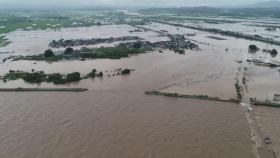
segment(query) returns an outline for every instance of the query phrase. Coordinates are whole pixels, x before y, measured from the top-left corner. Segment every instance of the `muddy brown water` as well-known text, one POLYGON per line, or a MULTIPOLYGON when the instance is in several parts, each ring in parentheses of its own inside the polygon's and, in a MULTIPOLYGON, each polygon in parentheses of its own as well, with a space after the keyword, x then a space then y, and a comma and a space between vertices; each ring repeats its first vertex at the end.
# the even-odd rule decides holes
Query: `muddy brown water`
MULTIPOLYGON (((126 158, 137 157, 141 158, 146 157, 168 158, 175 157, 206 157, 210 158, 223 157, 249 158, 253 157, 252 150, 253 143, 250 138, 250 132, 241 108, 238 104, 211 102, 194 100, 147 96, 143 95, 145 90, 160 88, 165 85, 169 85, 175 80, 188 76, 188 66, 199 59, 200 54, 194 53, 189 56, 183 56, 169 52, 161 54, 155 53, 145 54, 129 58, 114 61, 112 65, 109 60, 93 61, 80 67, 86 72, 96 65, 97 69, 106 70, 121 67, 136 68, 135 72, 128 76, 82 81, 79 85, 72 84, 71 87, 89 87, 89 91, 81 93, 0 93, 0 117, 0 157, 11 158, 23 158, 38 157, 42 158, 57 157, 67 158, 112 157, 126 158), (103 66, 97 67, 100 63, 104 62, 103 66)), ((68 62, 50 64, 46 71, 51 71, 53 66, 62 65, 57 70, 64 69, 64 72, 72 71, 75 66, 67 67, 68 62)), ((5 86, 22 85, 21 81, 6 83, 5 86)), ((46 63, 37 63, 35 69, 46 63)), ((207 70, 205 74, 201 76, 207 76, 207 70)), ((51 86, 44 84, 40 86, 51 86)))
POLYGON ((1 93, 1 131, 0 156, 7 158, 19 158, 38 157, 42 158, 57 157, 73 158, 80 157, 119 157, 123 158, 140 157, 205 157, 213 158, 220 157, 241 157, 248 158, 252 157, 251 148, 252 143, 250 139, 249 132, 246 121, 239 106, 235 104, 211 102, 192 100, 147 96, 140 92, 120 90, 91 90, 84 93, 1 93))
MULTIPOLYGON (((90 72, 94 68, 106 72, 104 79, 84 80, 79 83, 66 85, 61 87, 87 87, 89 91, 81 93, 49 92, 31 93, 0 93, 0 157, 11 158, 23 158, 38 157, 42 158, 57 157, 65 158, 116 157, 120 158, 143 157, 159 158, 202 157, 210 158, 225 157, 248 158, 253 157, 252 150, 253 142, 250 137, 250 130, 242 109, 238 104, 224 103, 184 99, 149 96, 144 95, 145 90, 160 89, 173 92, 201 94, 201 93, 228 99, 235 96, 234 83, 235 74, 240 66, 235 60, 244 60, 251 55, 247 52, 248 45, 252 42, 239 39, 229 38, 222 42, 206 38, 210 34, 198 32, 198 36, 193 38, 211 45, 201 45, 202 51, 187 51, 187 55, 180 55, 167 51, 163 53, 154 52, 117 60, 110 60, 106 59, 98 60, 57 62, 53 63, 21 61, 0 64, 0 73, 4 74, 11 69, 29 71, 33 68, 37 70, 43 70, 47 73, 59 72, 66 73, 77 71, 84 73, 90 72), (135 69, 131 75, 123 76, 107 77, 107 74, 111 74, 116 68, 128 68, 135 69), (229 51, 225 51, 227 47, 229 51)), ((269 90, 263 91, 255 85, 261 82, 260 77, 267 71, 253 65, 248 65, 249 79, 251 84, 250 88, 255 92, 270 94, 269 90)), ((12 81, 5 84, 0 82, 1 87, 50 87, 55 86, 50 84, 31 85, 18 81, 12 81)), ((191 30, 183 29, 177 30, 175 27, 153 24, 151 28, 166 29, 173 33, 189 33, 191 30)), ((272 70, 268 73, 275 78, 277 77, 277 70, 272 70)), ((38 50, 44 48, 48 40, 44 40, 44 46, 38 46, 38 50)), ((266 79, 265 87, 273 79, 266 79)), ((267 45, 256 42, 261 48, 267 45)), ((280 90, 275 88, 276 93, 280 90)))

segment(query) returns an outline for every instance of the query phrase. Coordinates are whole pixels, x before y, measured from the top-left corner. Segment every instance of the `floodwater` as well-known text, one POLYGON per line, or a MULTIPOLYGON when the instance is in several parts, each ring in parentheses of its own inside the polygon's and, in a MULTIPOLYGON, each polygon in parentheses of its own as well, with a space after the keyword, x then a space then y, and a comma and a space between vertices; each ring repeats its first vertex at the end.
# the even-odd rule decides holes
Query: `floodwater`
POLYGON ((248 158, 253 157, 251 152, 253 143, 250 139, 249 129, 241 108, 236 104, 201 101, 195 100, 145 96, 143 91, 158 88, 166 84, 175 76, 181 73, 187 67, 186 63, 198 55, 192 57, 170 54, 160 54, 151 53, 115 61, 112 67, 127 67, 137 69, 130 76, 110 78, 95 81, 89 80, 83 81, 77 86, 84 87, 90 87, 89 91, 81 93, 1 93, 1 112, 1 130, 0 157, 19 158, 38 157, 42 158, 57 157, 73 158, 80 157, 84 158, 95 157, 118 157, 122 158, 139 157, 156 157, 160 158, 181 157, 207 157, 211 158, 224 157, 248 158), (177 69, 179 63, 182 68, 177 69))
MULTIPOLYGON (((17 31, 7 34, 7 37, 12 43, 5 47, 0 48, 0 52, 14 52, 14 55, 26 55, 41 54, 48 48, 48 44, 53 40, 68 39, 80 39, 103 38, 117 37, 130 36, 139 36, 139 37, 147 40, 147 37, 151 41, 156 41, 164 39, 166 40, 166 38, 160 37, 156 34, 152 32, 136 32, 130 33, 129 31, 136 28, 126 25, 105 25, 103 26, 82 27, 72 28, 65 28, 58 30, 44 30, 22 31, 17 31)), ((101 45, 99 44, 98 46, 106 46, 109 44, 101 45)))
MULTIPOLYGON (((265 89, 263 87, 274 87, 274 93, 280 93, 280 89, 273 80, 280 76, 278 70, 246 63, 245 59, 262 56, 279 61, 279 56, 273 58, 260 52, 253 54, 248 54, 248 44, 255 44, 264 49, 268 44, 227 37, 222 41, 211 39, 206 37, 213 34, 165 25, 153 23, 144 27, 159 30, 167 30, 173 34, 198 33, 190 39, 198 42, 202 50, 198 51, 187 51, 185 55, 180 55, 166 50, 162 53, 152 52, 118 60, 103 59, 83 61, 70 61, 49 63, 24 61, 8 62, 0 64, 0 75, 6 74, 10 69, 29 71, 33 69, 50 73, 56 72, 65 73, 76 71, 86 74, 94 68, 105 73, 104 79, 90 79, 67 85, 67 87, 79 87, 88 88, 90 91, 79 93, 51 92, 29 93, 16 93, 10 92, 0 94, 0 157, 11 158, 28 158, 32 157, 45 158, 53 157, 70 158, 88 158, 92 157, 105 158, 111 157, 124 158, 157 158, 204 157, 209 158, 226 157, 247 158, 254 157, 252 150, 254 145, 250 135, 250 130, 242 108, 237 104, 174 98, 170 98, 144 95, 145 90, 159 90, 187 94, 202 94, 227 99, 235 97, 234 81, 239 69, 248 67, 248 93, 253 97, 265 95, 269 96, 273 95, 269 88, 265 89), (119 68, 125 68, 136 69, 129 76, 106 76, 119 68), (263 83, 262 87, 258 87, 259 83, 263 83), (242 59, 243 63, 237 62, 242 59)), ((39 54, 46 48, 49 41, 60 38, 63 31, 57 32, 33 31, 29 32, 13 32, 7 36, 15 41, 7 47, 2 48, 3 51, 15 51, 15 54, 39 54), (38 36, 37 40, 32 36, 28 36, 28 33, 38 36), (36 41, 36 49, 31 41, 36 41), (53 37, 47 35, 52 33, 53 37)), ((86 28, 79 28, 74 34, 70 33, 76 29, 64 29, 63 38, 70 38, 115 37, 126 35, 142 34, 138 33, 129 34, 130 26, 122 25, 120 26, 110 26, 86 28), (82 33, 90 29, 89 34, 82 33)), ((0 82, 0 87, 52 87, 55 85, 49 84, 32 85, 19 81, 13 81, 6 83, 0 82)), ((159 37, 153 32, 143 32, 143 38, 153 41, 166 40, 166 37, 159 37)))
POLYGON ((257 107, 255 111, 256 117, 264 135, 270 137, 273 143, 271 143, 273 144, 268 146, 269 149, 275 151, 275 154, 278 158, 280 155, 280 139, 279 141, 280 135, 280 129, 279 122, 280 116, 279 114, 280 110, 277 108, 258 107, 257 107))
POLYGON ((229 31, 240 32, 245 34, 254 35, 259 35, 266 38, 272 38, 279 41, 280 39, 280 24, 279 19, 275 19, 271 18, 272 19, 266 18, 261 18, 261 17, 257 19, 253 18, 245 19, 241 19, 221 18, 214 17, 212 18, 201 18, 203 19, 195 18, 189 18, 192 19, 191 21, 187 20, 184 21, 185 24, 195 26, 201 26, 207 28, 211 28, 220 29, 225 31, 229 31), (271 26, 277 27, 276 31, 271 31, 265 29, 267 28, 271 28, 271 26), (209 21, 209 20, 214 22, 216 23, 208 23, 203 21, 204 20, 209 21), (226 21, 230 21, 231 22, 226 22, 226 21))

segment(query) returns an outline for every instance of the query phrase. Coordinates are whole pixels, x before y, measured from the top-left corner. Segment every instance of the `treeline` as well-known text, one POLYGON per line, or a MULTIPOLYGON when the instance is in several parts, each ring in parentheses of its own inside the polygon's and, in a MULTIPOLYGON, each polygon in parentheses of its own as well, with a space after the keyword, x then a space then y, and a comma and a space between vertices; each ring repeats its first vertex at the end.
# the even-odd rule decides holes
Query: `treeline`
MULTIPOLYGON (((105 74, 101 71, 98 72, 95 68, 93 70, 85 75, 83 75, 79 72, 75 72, 66 74, 57 73, 47 74, 43 71, 39 71, 35 72, 34 70, 31 72, 20 71, 16 71, 10 70, 9 73, 8 73, 1 77, 0 78, 2 80, 5 82, 12 80, 16 80, 21 79, 28 83, 40 83, 44 82, 58 84, 65 84, 74 82, 78 82, 84 79, 93 78, 102 78, 105 74)), ((117 69, 116 75, 126 75, 130 74, 132 70, 130 69, 117 69)))
POLYGON ((139 10, 140 13, 147 14, 173 14, 180 15, 197 16, 201 16, 205 15, 210 16, 208 15, 215 16, 222 16, 243 17, 252 17, 267 16, 272 17, 279 18, 280 13, 280 9, 276 7, 274 8, 224 8, 204 7, 182 7, 180 8, 152 8, 139 10))
MULTIPOLYGON (((72 60, 72 59, 76 60, 97 59, 119 59, 127 57, 129 57, 129 55, 145 53, 145 52, 153 49, 149 48, 151 49, 145 48, 139 48, 129 47, 122 45, 117 45, 119 46, 111 47, 91 48, 83 48, 78 50, 74 50, 74 49, 70 47, 66 48, 63 52, 54 52, 50 49, 46 50, 43 54, 36 55, 22 56, 16 56, 12 58, 13 61, 24 60, 46 61, 53 61, 68 60, 72 60)), ((4 62, 7 60, 5 59, 2 61, 4 62)))

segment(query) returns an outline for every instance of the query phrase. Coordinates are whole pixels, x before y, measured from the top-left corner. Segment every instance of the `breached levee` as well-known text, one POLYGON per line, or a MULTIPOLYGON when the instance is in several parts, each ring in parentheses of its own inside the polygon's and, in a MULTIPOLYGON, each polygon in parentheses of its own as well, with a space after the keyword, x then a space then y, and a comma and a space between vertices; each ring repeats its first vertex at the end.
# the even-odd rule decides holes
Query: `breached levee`
POLYGON ((41 92, 68 92, 83 92, 89 90, 85 88, 0 88, 0 92, 34 92, 32 91, 37 92, 38 90, 38 92, 42 91, 41 92))
POLYGON ((278 103, 270 102, 269 100, 263 101, 259 101, 253 98, 250 98, 250 103, 256 106, 264 106, 269 107, 280 108, 280 103, 278 103))
POLYGON ((145 93, 146 95, 163 96, 168 97, 185 98, 194 99, 207 100, 223 102, 240 103, 240 100, 232 98, 230 99, 221 99, 218 97, 212 97, 205 95, 190 95, 174 93, 168 93, 157 91, 146 91, 145 93))

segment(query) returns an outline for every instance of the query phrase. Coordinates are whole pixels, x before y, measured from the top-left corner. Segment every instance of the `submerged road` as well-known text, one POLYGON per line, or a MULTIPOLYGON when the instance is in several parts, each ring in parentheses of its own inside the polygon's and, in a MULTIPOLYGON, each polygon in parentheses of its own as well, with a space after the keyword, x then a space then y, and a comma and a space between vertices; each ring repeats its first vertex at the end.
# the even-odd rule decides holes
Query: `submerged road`
POLYGON ((261 128, 257 122, 256 117, 253 110, 252 106, 250 103, 250 97, 247 90, 247 85, 242 83, 243 77, 244 77, 247 79, 246 77, 247 71, 244 70, 245 66, 241 66, 237 74, 236 78, 239 82, 239 84, 241 87, 242 100, 241 103, 243 110, 244 108, 244 113, 248 123, 251 133, 252 140, 253 140, 255 144, 253 147, 253 152, 256 157, 257 158, 276 158, 274 151, 268 149, 267 144, 265 144, 264 140, 265 136, 263 134, 261 130, 261 128))

